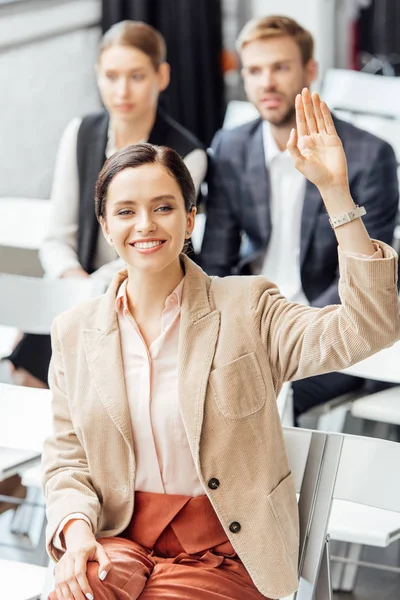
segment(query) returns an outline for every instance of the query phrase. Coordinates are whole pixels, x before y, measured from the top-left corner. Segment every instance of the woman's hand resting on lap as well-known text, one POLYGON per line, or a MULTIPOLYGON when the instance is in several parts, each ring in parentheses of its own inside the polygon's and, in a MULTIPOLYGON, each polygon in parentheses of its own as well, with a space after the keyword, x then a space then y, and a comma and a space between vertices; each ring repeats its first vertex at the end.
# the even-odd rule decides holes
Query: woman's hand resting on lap
POLYGON ((97 562, 99 566, 98 571, 99 579, 104 580, 111 567, 111 563, 105 551, 101 545, 96 539, 86 522, 82 520, 75 520, 68 523, 63 532, 66 546, 66 551, 55 567, 55 589, 58 600, 82 600, 93 599, 94 595, 87 578, 87 562, 97 562))

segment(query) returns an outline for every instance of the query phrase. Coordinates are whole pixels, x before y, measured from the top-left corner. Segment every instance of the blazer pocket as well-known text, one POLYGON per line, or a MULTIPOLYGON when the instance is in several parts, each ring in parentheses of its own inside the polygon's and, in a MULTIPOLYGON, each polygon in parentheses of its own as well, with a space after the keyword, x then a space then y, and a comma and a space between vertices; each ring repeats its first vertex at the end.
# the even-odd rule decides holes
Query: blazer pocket
POLYGON ((299 534, 298 511, 294 482, 292 473, 289 473, 268 496, 268 501, 270 505, 280 532, 287 551, 291 554, 298 550, 299 542, 299 534))
POLYGON ((261 409, 265 405, 266 399, 266 394, 265 387, 256 355, 252 352, 213 370, 210 375, 210 385, 218 408, 223 415, 229 419, 240 419, 252 415, 261 409))

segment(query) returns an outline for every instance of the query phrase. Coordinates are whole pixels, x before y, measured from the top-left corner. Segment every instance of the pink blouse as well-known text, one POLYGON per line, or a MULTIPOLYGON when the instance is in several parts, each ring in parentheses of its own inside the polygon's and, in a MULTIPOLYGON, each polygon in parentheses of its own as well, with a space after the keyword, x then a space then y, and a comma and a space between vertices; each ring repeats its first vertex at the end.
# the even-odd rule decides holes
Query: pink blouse
POLYGON ((127 279, 120 286, 116 301, 127 396, 130 410, 136 463, 135 491, 139 491, 196 496, 204 494, 204 490, 199 480, 190 449, 179 407, 178 386, 178 348, 181 302, 184 278, 165 302, 165 307, 161 316, 161 333, 148 349, 134 319, 129 311, 126 292, 127 279))

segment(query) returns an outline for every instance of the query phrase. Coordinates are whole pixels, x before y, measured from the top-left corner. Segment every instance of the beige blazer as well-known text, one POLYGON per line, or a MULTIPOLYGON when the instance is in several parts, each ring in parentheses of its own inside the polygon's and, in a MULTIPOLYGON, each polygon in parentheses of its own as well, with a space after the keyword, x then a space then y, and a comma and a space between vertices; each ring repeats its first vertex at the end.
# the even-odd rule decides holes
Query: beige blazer
MULTIPOLYGON (((186 277, 183 291, 179 351, 179 401, 184 424, 199 477, 228 537, 261 593, 272 598, 287 596, 297 588, 298 546, 298 516, 294 486, 286 455, 276 399, 283 382, 344 368, 395 342, 400 336, 399 308, 396 284, 397 259, 391 247, 381 244, 385 258, 378 260, 364 260, 339 253, 341 305, 317 309, 291 303, 283 297, 271 282, 262 277, 210 278, 188 258, 183 258, 186 277), (217 490, 210 489, 207 482, 215 476, 221 482, 217 490), (232 533, 228 527, 233 521, 241 524, 240 532, 232 533)), ((120 272, 105 295, 82 304, 57 318, 52 330, 53 356, 50 371, 50 385, 53 395, 54 434, 45 444, 43 461, 48 523, 47 536, 50 553, 56 560, 59 556, 51 541, 62 519, 75 511, 87 515, 97 536, 113 536, 123 531, 130 521, 134 508, 135 460, 124 379, 115 302, 117 289, 127 273, 120 272)))

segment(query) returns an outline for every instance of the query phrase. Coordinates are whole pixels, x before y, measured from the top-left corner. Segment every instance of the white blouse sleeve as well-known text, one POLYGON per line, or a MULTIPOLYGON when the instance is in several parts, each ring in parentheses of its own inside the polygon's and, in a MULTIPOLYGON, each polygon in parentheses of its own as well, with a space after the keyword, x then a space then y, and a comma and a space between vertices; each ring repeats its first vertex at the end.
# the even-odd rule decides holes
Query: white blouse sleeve
POLYGON ((195 149, 188 154, 184 159, 184 161, 192 177, 196 190, 196 195, 198 195, 200 187, 205 178, 207 170, 207 155, 205 151, 201 149, 195 149))
POLYGON ((71 121, 65 130, 61 139, 56 160, 51 196, 51 208, 50 225, 39 253, 39 257, 43 268, 47 276, 56 278, 61 276, 68 269, 81 267, 77 254, 78 211, 79 207, 79 179, 77 163, 77 142, 78 132, 81 122, 80 117, 71 121))

